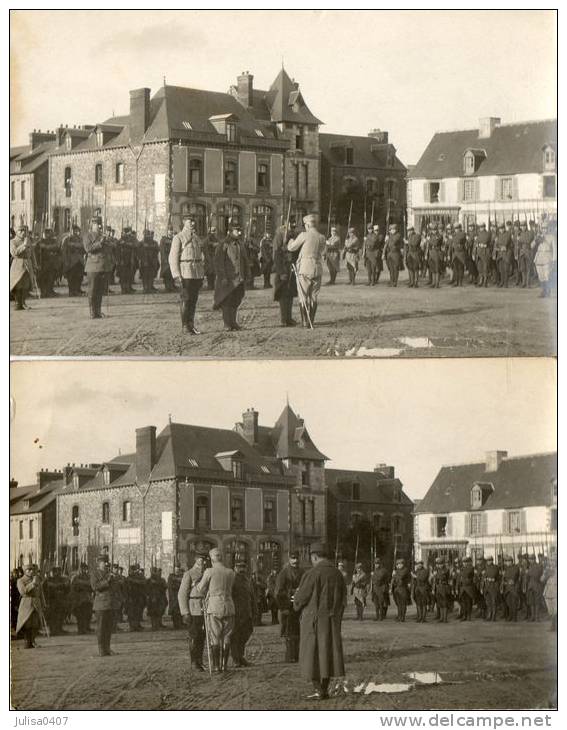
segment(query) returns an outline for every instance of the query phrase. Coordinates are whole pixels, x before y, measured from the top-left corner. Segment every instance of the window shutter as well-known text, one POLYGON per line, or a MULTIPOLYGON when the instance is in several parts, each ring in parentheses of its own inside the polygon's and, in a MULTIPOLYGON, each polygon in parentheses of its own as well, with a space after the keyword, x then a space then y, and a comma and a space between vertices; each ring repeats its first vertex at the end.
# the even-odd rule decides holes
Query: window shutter
POLYGON ((471 532, 470 526, 471 524, 472 515, 471 514, 467 514, 465 515, 464 524, 464 534, 466 537, 470 536, 471 532))
POLYGON ((262 528, 262 490, 255 488, 247 488, 245 491, 245 526, 246 530, 251 530, 260 531, 262 528))
POLYGON ((494 197, 495 201, 500 201, 502 200, 501 193, 500 178, 496 177, 494 183, 495 184, 494 197))
POLYGON ((239 163, 238 167, 239 175, 239 192, 242 194, 256 194, 256 155, 252 152, 243 152, 245 151, 239 153, 239 163))
POLYGON ((433 515, 430 519, 430 533, 431 537, 435 537, 436 536, 435 523, 435 518, 433 515))
POLYGON ((502 534, 506 534, 508 533, 507 516, 507 512, 503 510, 502 515, 502 534))
POLYGON ((481 535, 485 536, 486 535, 488 534, 488 515, 487 511, 482 513, 481 524, 481 535))
POLYGON ((270 173, 271 177, 270 182, 270 187, 272 195, 281 195, 283 191, 282 169, 283 161, 283 156, 278 154, 273 154, 271 157, 270 173))
POLYGON ((539 200, 543 199, 543 176, 539 174, 538 179, 538 191, 537 196, 539 200))
POLYGON ((480 180, 481 179, 477 178, 474 181, 474 200, 476 201, 480 200, 480 180))
POLYGON ((288 492, 282 490, 277 492, 277 531, 287 531, 289 528, 289 496, 288 492))
POLYGON ((423 192, 423 199, 426 203, 430 202, 429 187, 429 183, 424 183, 423 192))
POLYGON ((439 202, 444 202, 445 200, 445 182, 441 181, 440 183, 439 192, 439 202))
POLYGON ((446 535, 448 537, 453 535, 453 517, 449 514, 447 518, 446 535))
POLYGON ((459 183, 459 200, 464 203, 465 197, 465 192, 464 194, 465 186, 465 180, 460 178, 459 183))
POLYGON ((179 525, 180 529, 194 529, 194 485, 187 483, 179 483, 179 525))
POLYGON ((515 201, 519 199, 519 192, 518 177, 519 176, 515 175, 512 178, 512 192, 513 200, 516 200, 515 201))
POLYGON ((188 168, 188 151, 187 147, 175 146, 172 149, 172 186, 173 192, 180 193, 187 192, 188 186, 188 180, 187 176, 188 168))
POLYGON ((228 530, 230 525, 229 516, 229 491, 227 487, 221 486, 211 486, 211 530, 228 530))
POLYGON ((221 150, 211 149, 205 149, 204 187, 205 192, 218 193, 222 193, 223 189, 223 158, 221 150))
POLYGON ((522 534, 527 534, 527 514, 526 510, 522 510, 521 513, 521 517, 520 521, 521 531, 522 534))

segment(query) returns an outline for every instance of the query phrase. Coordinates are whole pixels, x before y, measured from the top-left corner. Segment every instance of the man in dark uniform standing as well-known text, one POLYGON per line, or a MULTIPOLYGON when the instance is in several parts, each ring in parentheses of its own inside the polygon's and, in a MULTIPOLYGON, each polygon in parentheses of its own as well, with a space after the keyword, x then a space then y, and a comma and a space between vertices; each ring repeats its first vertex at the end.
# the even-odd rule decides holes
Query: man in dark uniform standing
POLYGON ((142 619, 146 601, 146 579, 138 564, 134 564, 129 567, 129 572, 125 582, 126 590, 126 610, 130 631, 134 632, 143 630, 142 619))
POLYGON ((375 607, 375 620, 383 621, 386 617, 388 608, 390 604, 389 594, 389 590, 391 579, 390 571, 383 565, 381 558, 377 557, 374 562, 374 570, 371 576, 371 597, 375 607))
POLYGON ((122 294, 128 294, 134 291, 132 287, 136 242, 135 237, 129 227, 125 227, 122 232, 122 236, 118 242, 116 249, 116 262, 118 277, 122 294))
POLYGON ((159 268, 159 245, 154 239, 151 231, 145 228, 142 241, 138 248, 138 255, 140 271, 143 287, 143 293, 148 294, 156 291, 154 284, 155 277, 159 268))
POLYGON ((175 564, 172 573, 168 576, 167 583, 168 607, 169 614, 172 618, 173 629, 181 629, 183 626, 183 618, 179 606, 178 595, 182 580, 182 572, 180 566, 175 564))
POLYGON ((479 225, 474 248, 473 259, 476 265, 478 272, 478 276, 477 287, 488 287, 488 280, 492 257, 492 246, 491 233, 486 230, 486 225, 483 221, 479 225))
POLYGON ((85 272, 87 276, 88 300, 89 298, 90 315, 92 319, 98 319, 103 317, 101 309, 106 280, 106 274, 105 261, 106 263, 105 250, 106 243, 102 233, 102 228, 101 219, 94 216, 91 220, 91 230, 86 233, 83 240, 83 246, 87 255, 85 267, 85 272))
POLYGON ((413 598, 416 605, 417 613, 416 622, 425 624, 430 596, 430 581, 429 570, 425 568, 422 560, 416 561, 415 571, 412 576, 413 580, 413 598))
POLYGON ((532 256, 531 245, 534 239, 534 235, 532 231, 528 230, 527 221, 522 222, 520 232, 518 238, 518 273, 519 285, 523 288, 529 288, 530 285, 531 271, 533 263, 532 256))
POLYGON ((299 252, 290 252, 287 248, 287 243, 295 237, 295 220, 290 220, 288 229, 284 224, 277 230, 272 243, 273 257, 273 269, 275 274, 274 283, 274 301, 279 301, 281 326, 285 327, 296 326, 296 321, 292 318, 293 300, 297 295, 297 284, 295 275, 291 266, 296 262, 299 252))
POLYGON ((398 613, 395 621, 405 622, 408 602, 410 601, 410 590, 409 585, 411 576, 408 568, 405 563, 405 559, 399 558, 396 562, 396 566, 392 578, 391 588, 393 597, 396 604, 398 613))
POLYGON ((469 275, 469 282, 476 285, 478 278, 478 271, 474 257, 476 242, 476 224, 469 224, 466 233, 466 269, 469 275))
POLYGON ((262 237, 260 244, 260 266, 264 281, 264 289, 273 288, 270 279, 272 271, 273 261, 273 248, 272 241, 269 235, 266 231, 262 237))
POLYGON ((216 248, 218 244, 217 230, 214 226, 210 228, 208 233, 203 242, 203 251, 205 258, 205 274, 207 282, 207 286, 208 290, 214 290, 215 286, 215 258, 216 248))
POLYGON ((61 262, 61 252, 59 246, 51 228, 47 228, 43 231, 43 235, 39 242, 39 269, 38 282, 40 289, 42 298, 56 297, 57 295, 54 290, 55 281, 59 273, 61 262))
POLYGON ((297 663, 299 656, 299 642, 300 632, 299 617, 293 608, 293 598, 305 571, 299 565, 299 555, 298 551, 291 551, 289 557, 289 562, 280 572, 277 577, 275 590, 276 598, 280 612, 281 634, 285 641, 286 649, 285 662, 297 663))
POLYGON ((367 234, 363 240, 362 257, 367 271, 368 279, 367 286, 373 286, 378 284, 379 279, 382 268, 382 248, 379 233, 379 229, 378 225, 369 224, 367 234))
POLYGON ((494 257, 496 262, 498 274, 498 286, 507 288, 509 276, 512 264, 513 250, 513 246, 511 228, 510 222, 508 230, 502 223, 499 227, 494 253, 494 257))
POLYGON ((300 625, 300 651, 299 662, 303 678, 312 681, 315 690, 309 699, 322 700, 329 699, 328 689, 330 677, 341 677, 345 676, 341 631, 341 618, 345 599, 346 587, 342 576, 329 560, 331 552, 327 545, 316 543, 311 546, 311 556, 312 569, 305 573, 294 596, 293 603, 295 611, 301 612, 300 625))
POLYGON ((427 244, 428 254, 428 261, 429 271, 431 278, 430 286, 433 288, 440 288, 441 275, 444 269, 444 244, 443 237, 437 228, 433 226, 430 231, 427 244))
POLYGON ((530 617, 530 622, 538 622, 539 618, 543 588, 541 580, 543 573, 543 565, 536 563, 536 556, 533 554, 529 556, 529 564, 526 572, 527 584, 527 603, 529 607, 530 617))
POLYGON ((504 568, 502 578, 502 592, 504 601, 505 613, 505 617, 508 622, 516 622, 520 603, 519 596, 519 591, 520 571, 519 566, 514 564, 514 559, 510 556, 505 556, 504 561, 504 568))
POLYGON ((169 256, 171 249, 174 234, 172 225, 168 224, 167 233, 161 238, 159 246, 160 266, 160 272, 166 292, 174 292, 176 290, 169 262, 169 256))
POLYGON ((409 280, 408 287, 413 288, 418 288, 419 272, 420 274, 422 252, 421 247, 421 236, 415 232, 414 226, 410 226, 407 231, 408 235, 407 242, 405 248, 405 262, 408 270, 409 280))
POLYGON ((462 225, 456 222, 454 232, 451 241, 451 252, 453 272, 453 286, 463 286, 466 262, 466 249, 467 245, 466 236, 462 229, 462 225))
POLYGON ((388 236, 386 237, 383 256, 387 263, 390 275, 390 279, 389 286, 397 287, 399 272, 403 267, 402 252, 404 244, 403 239, 397 228, 397 224, 392 224, 389 228, 388 236))
POLYGON ((237 561, 234 568, 235 576, 232 591, 232 596, 235 608, 234 627, 230 637, 230 644, 232 659, 235 667, 245 667, 250 665, 244 655, 245 647, 253 632, 254 593, 250 580, 246 574, 247 568, 246 562, 237 561))
POLYGON ((93 597, 88 567, 87 563, 80 563, 79 572, 71 579, 71 603, 72 611, 76 618, 78 635, 87 634, 91 631, 90 624, 92 615, 93 597))
POLYGON ((496 621, 498 600, 501 575, 499 567, 494 564, 494 557, 488 556, 486 560, 486 567, 484 573, 484 593, 486 604, 486 621, 496 621))
POLYGON ((95 595, 94 599, 93 608, 95 612, 97 625, 96 631, 98 644, 99 656, 109 656, 113 654, 110 647, 113 618, 112 602, 113 582, 113 577, 110 571, 106 555, 99 555, 97 562, 97 567, 91 576, 91 587, 95 595))
POLYGON ((459 593, 458 597, 461 607, 461 614, 460 619, 464 621, 470 621, 472 617, 472 611, 475 595, 475 573, 471 558, 468 556, 463 559, 463 565, 460 571, 459 578, 459 593))
POLYGON ((330 278, 326 285, 334 285, 340 266, 341 243, 336 226, 331 226, 330 231, 330 237, 326 240, 325 247, 324 258, 326 262, 330 277, 330 278))
POLYGON ((165 580, 161 577, 160 570, 157 566, 152 566, 150 570, 150 576, 147 580, 146 587, 146 603, 147 615, 150 617, 152 630, 156 631, 164 627, 162 622, 162 618, 167 604, 167 586, 165 580))
POLYGON ((237 331, 242 329, 237 320, 237 312, 245 294, 245 283, 249 276, 249 267, 244 244, 242 240, 242 232, 238 223, 232 222, 229 226, 229 234, 225 241, 217 245, 215 256, 215 267, 216 277, 213 309, 222 309, 224 326, 226 331, 237 331))
POLYGON ((81 288, 84 272, 84 259, 85 253, 80 232, 80 227, 74 224, 70 233, 64 238, 62 243, 63 271, 67 279, 70 298, 83 295, 81 288))

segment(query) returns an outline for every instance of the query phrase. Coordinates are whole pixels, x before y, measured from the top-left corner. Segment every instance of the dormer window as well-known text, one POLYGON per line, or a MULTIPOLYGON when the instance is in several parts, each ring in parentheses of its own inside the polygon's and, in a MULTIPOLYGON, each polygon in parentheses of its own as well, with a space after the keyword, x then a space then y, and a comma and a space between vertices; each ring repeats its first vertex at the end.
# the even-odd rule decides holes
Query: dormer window
POLYGON ((209 117, 209 121, 213 126, 217 133, 226 135, 227 141, 230 142, 237 142, 237 127, 238 117, 235 115, 230 113, 228 114, 216 115, 209 117))
POLYGON ((72 148, 72 139, 70 135, 67 135, 65 141, 65 146, 68 151, 70 151, 72 148))
POLYGON ((191 130, 193 129, 191 123, 188 121, 183 121, 182 124, 185 129, 189 131, 193 131, 191 130))
POLYGON ((243 480, 243 464, 240 460, 232 459, 232 467, 233 477, 238 480, 243 480))
POLYGON ((555 150, 548 144, 544 149, 544 168, 546 171, 555 170, 556 162, 556 157, 555 150))
POLYGON ((109 486, 110 484, 110 470, 106 466, 103 471, 103 482, 104 486, 109 486))
POLYGON ((188 460, 189 465, 194 468, 198 468, 198 463, 196 459, 191 457, 188 457, 187 462, 188 460))
POLYGON ((464 174, 467 175, 473 174, 475 171, 475 158, 474 154, 469 150, 464 156, 463 162, 464 168, 464 174))
POLYGON ((97 146, 103 146, 104 142, 104 135, 102 131, 98 131, 96 132, 97 146))
POLYGON ((74 474, 73 477, 73 488, 77 490, 78 488, 79 490, 80 483, 79 476, 78 474, 74 474))
POLYGON ((226 129, 227 141, 230 142, 236 142, 237 140, 236 129, 236 124, 234 123, 227 123, 226 125, 226 129))
POLYGON ((471 490, 470 501, 471 505, 471 509, 479 509, 482 505, 482 491, 479 485, 474 485, 471 490))
POLYGON ((24 500, 23 505, 24 509, 27 510, 29 509, 30 505, 30 500, 24 500))

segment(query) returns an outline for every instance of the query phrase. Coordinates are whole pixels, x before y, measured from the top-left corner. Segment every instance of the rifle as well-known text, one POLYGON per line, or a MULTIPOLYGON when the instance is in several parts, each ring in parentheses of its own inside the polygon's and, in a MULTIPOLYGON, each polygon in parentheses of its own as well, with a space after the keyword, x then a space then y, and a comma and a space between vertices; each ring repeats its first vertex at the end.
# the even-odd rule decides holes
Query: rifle
POLYGON ((353 200, 351 199, 347 227, 347 236, 348 234, 348 230, 350 229, 351 223, 352 212, 353 204, 353 200))
POLYGON ((371 224, 374 225, 374 217, 375 205, 375 201, 374 199, 372 203, 371 218, 371 224))
POLYGON ((355 552, 355 567, 358 561, 358 560, 359 540, 360 534, 358 531, 357 536, 355 552))
POLYGON ((329 201, 328 217, 327 222, 327 239, 330 235, 330 228, 331 222, 330 224, 331 214, 331 201, 329 201))
POLYGON ((366 235, 367 223, 367 199, 366 194, 365 192, 364 199, 364 231, 366 235))
POLYGON ((335 568, 338 562, 338 554, 339 544, 338 529, 337 532, 336 538, 335 553, 335 568))

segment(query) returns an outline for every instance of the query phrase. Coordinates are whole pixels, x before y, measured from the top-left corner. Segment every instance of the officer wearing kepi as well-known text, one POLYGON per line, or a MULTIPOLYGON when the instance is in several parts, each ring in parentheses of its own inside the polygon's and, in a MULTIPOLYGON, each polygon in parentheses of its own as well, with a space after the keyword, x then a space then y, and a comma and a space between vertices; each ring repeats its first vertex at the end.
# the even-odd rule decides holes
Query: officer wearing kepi
POLYGON ((289 562, 280 572, 277 577, 275 589, 276 598, 280 612, 281 634, 285 641, 286 647, 285 662, 297 662, 299 657, 299 639, 300 635, 299 616, 293 609, 293 598, 305 571, 299 565, 299 551, 291 551, 289 555, 289 562))
POLYGON ((113 589, 112 585, 114 579, 110 571, 107 556, 103 554, 97 558, 97 567, 91 577, 91 586, 95 596, 93 606, 95 612, 97 625, 97 636, 99 655, 100 657, 109 656, 113 654, 110 647, 113 621, 113 614, 112 597, 113 589))
POLYGON ((279 302, 281 327, 291 327, 297 324, 292 315, 293 307, 293 300, 297 295, 297 285, 292 266, 296 262, 298 254, 287 250, 287 243, 295 237, 295 220, 290 220, 288 226, 283 225, 277 230, 272 243, 274 279, 274 301, 279 302))
POLYGON ((408 236, 405 251, 405 256, 406 266, 408 270, 409 280, 408 287, 413 288, 418 288, 419 273, 421 266, 421 258, 422 254, 421 245, 421 236, 415 232, 414 226, 408 227, 408 236))
POLYGON ((295 238, 289 241, 287 245, 288 251, 299 251, 297 262, 297 273, 300 302, 300 310, 304 328, 314 325, 318 305, 317 300, 321 285, 322 273, 322 259, 325 247, 325 238, 317 231, 317 215, 309 214, 302 219, 306 229, 295 238))
POLYGON ((71 232, 64 238, 62 244, 63 266, 63 272, 67 279, 69 292, 69 297, 82 296, 81 286, 84 274, 84 256, 85 254, 80 233, 80 226, 73 224, 71 232))
POLYGON ((92 319, 98 319, 103 317, 101 310, 106 281, 106 262, 105 249, 106 243, 102 233, 102 222, 100 218, 95 216, 91 220, 91 229, 84 235, 83 244, 86 254, 85 272, 87 276, 88 299, 89 301, 90 315, 92 319))
POLYGON ((238 309, 245 295, 245 283, 249 277, 249 264, 246 253, 246 248, 242 238, 242 230, 237 221, 230 221, 229 226, 229 234, 224 242, 217 244, 215 258, 215 287, 213 308, 222 310, 223 320, 226 331, 238 331, 242 329, 237 320, 238 309))
POLYGON ((199 335, 200 331, 195 326, 195 316, 196 308, 205 273, 205 257, 202 242, 197 234, 195 220, 191 215, 184 218, 182 231, 174 235, 168 260, 173 279, 179 286, 181 300, 180 304, 182 331, 191 335, 199 335))

